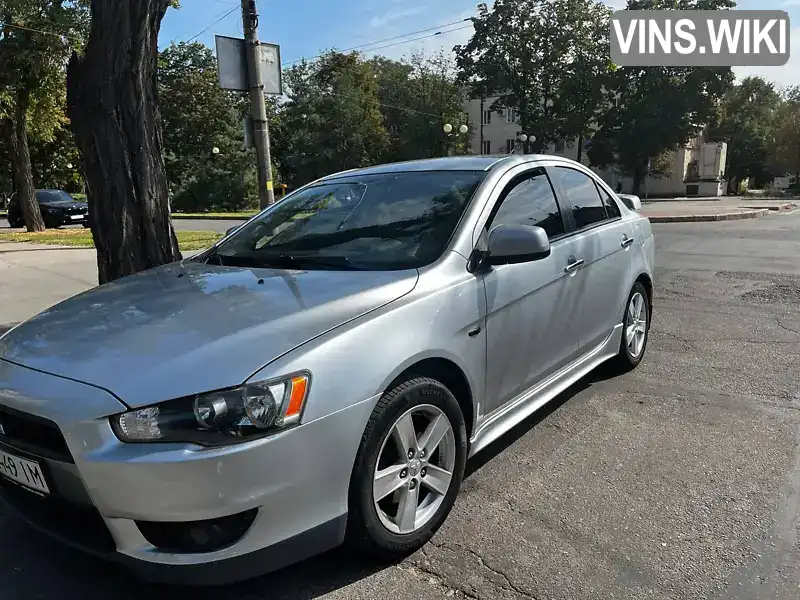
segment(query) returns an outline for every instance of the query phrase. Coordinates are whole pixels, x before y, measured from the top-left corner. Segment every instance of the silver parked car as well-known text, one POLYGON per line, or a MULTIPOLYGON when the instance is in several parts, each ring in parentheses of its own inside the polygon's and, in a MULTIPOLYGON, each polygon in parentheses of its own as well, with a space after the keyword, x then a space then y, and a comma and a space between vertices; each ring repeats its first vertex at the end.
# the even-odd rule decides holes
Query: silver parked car
POLYGON ((467 460, 607 359, 623 371, 637 366, 645 352, 652 308, 654 243, 649 220, 629 208, 593 172, 568 159, 534 156, 437 158, 337 173, 297 190, 193 258, 140 273, 71 298, 9 331, 0 341, 0 495, 25 520, 75 546, 129 565, 149 579, 205 584, 237 580, 278 568, 348 541, 375 556, 404 555, 424 545, 448 516, 459 490, 467 460))

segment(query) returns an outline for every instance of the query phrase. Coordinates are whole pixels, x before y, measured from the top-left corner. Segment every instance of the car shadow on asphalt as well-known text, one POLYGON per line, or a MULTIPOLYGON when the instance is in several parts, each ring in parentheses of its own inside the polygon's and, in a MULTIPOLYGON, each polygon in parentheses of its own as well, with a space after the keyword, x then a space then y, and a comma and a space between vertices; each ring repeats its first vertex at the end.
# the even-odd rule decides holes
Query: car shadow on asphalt
POLYGON ((611 379, 620 375, 610 364, 606 362, 568 388, 531 415, 484 449, 467 463, 465 477, 467 479, 508 448, 565 404, 582 392, 603 381, 611 379))
MULTIPOLYGON (((71 600, 78 597, 84 600, 106 600, 112 593, 116 600, 146 599, 151 600, 190 598, 194 600, 252 600, 273 599, 312 600, 357 582, 393 565, 350 553, 342 547, 275 572, 243 582, 226 586, 200 588, 169 586, 142 582, 122 568, 67 548, 32 530, 22 523, 0 513, 0 531, 12 538, 0 541, 0 560, 7 553, 12 554, 2 562, 14 565, 5 573, 0 570, 0 589, 4 590, 2 597, 11 600, 43 596, 51 600, 71 600), (43 570, 49 574, 45 577, 40 577, 43 570)), ((571 399, 595 384, 614 377, 615 373, 607 367, 602 366, 566 390, 533 415, 513 428, 508 433, 485 449, 468 463, 466 477, 470 477, 571 399)))

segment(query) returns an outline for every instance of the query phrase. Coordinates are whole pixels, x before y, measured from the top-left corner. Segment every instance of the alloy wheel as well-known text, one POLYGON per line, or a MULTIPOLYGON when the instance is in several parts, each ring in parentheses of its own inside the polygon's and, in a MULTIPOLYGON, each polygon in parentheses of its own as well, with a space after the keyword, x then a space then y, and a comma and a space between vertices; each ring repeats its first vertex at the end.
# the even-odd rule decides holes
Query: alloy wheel
POLYGON ((646 301, 643 295, 638 291, 632 295, 629 303, 627 313, 625 333, 628 350, 632 358, 636 360, 642 352, 644 347, 647 330, 647 318, 646 301))
POLYGON ((419 405, 412 408, 399 417, 382 443, 373 478, 373 502, 381 523, 392 533, 405 535, 415 532, 426 524, 437 512, 443 503, 451 484, 456 461, 456 441, 451 422, 442 410, 432 405, 419 405))

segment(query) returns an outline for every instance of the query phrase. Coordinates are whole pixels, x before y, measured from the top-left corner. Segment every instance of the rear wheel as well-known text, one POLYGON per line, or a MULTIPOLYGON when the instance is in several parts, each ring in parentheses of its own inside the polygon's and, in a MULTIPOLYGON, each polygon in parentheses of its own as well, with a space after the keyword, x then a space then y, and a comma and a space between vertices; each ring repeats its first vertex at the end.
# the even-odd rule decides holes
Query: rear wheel
POLYGON ((456 398, 441 382, 425 377, 415 377, 400 383, 384 394, 370 418, 358 452, 351 481, 347 541, 371 555, 389 559, 399 558, 417 550, 429 540, 443 523, 453 506, 463 478, 467 449, 466 429, 462 412, 456 398))
POLYGON ((636 282, 631 291, 627 302, 623 324, 623 333, 618 355, 614 358, 614 364, 617 369, 622 372, 634 369, 641 361, 645 352, 649 335, 650 323, 649 296, 646 289, 640 282, 636 282))

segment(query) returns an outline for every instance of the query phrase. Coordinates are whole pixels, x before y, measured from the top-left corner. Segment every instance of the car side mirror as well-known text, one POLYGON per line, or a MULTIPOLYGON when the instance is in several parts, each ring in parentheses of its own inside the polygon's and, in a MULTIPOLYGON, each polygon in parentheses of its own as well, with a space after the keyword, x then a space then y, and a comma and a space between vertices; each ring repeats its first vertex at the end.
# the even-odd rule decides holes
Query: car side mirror
POLYGON ((509 225, 497 225, 489 232, 487 258, 490 265, 512 264, 540 260, 549 256, 551 251, 550 244, 546 231, 542 227, 526 225, 509 225))
POLYGON ((618 198, 631 210, 638 211, 642 208, 642 204, 641 200, 638 196, 629 194, 617 194, 618 198))

